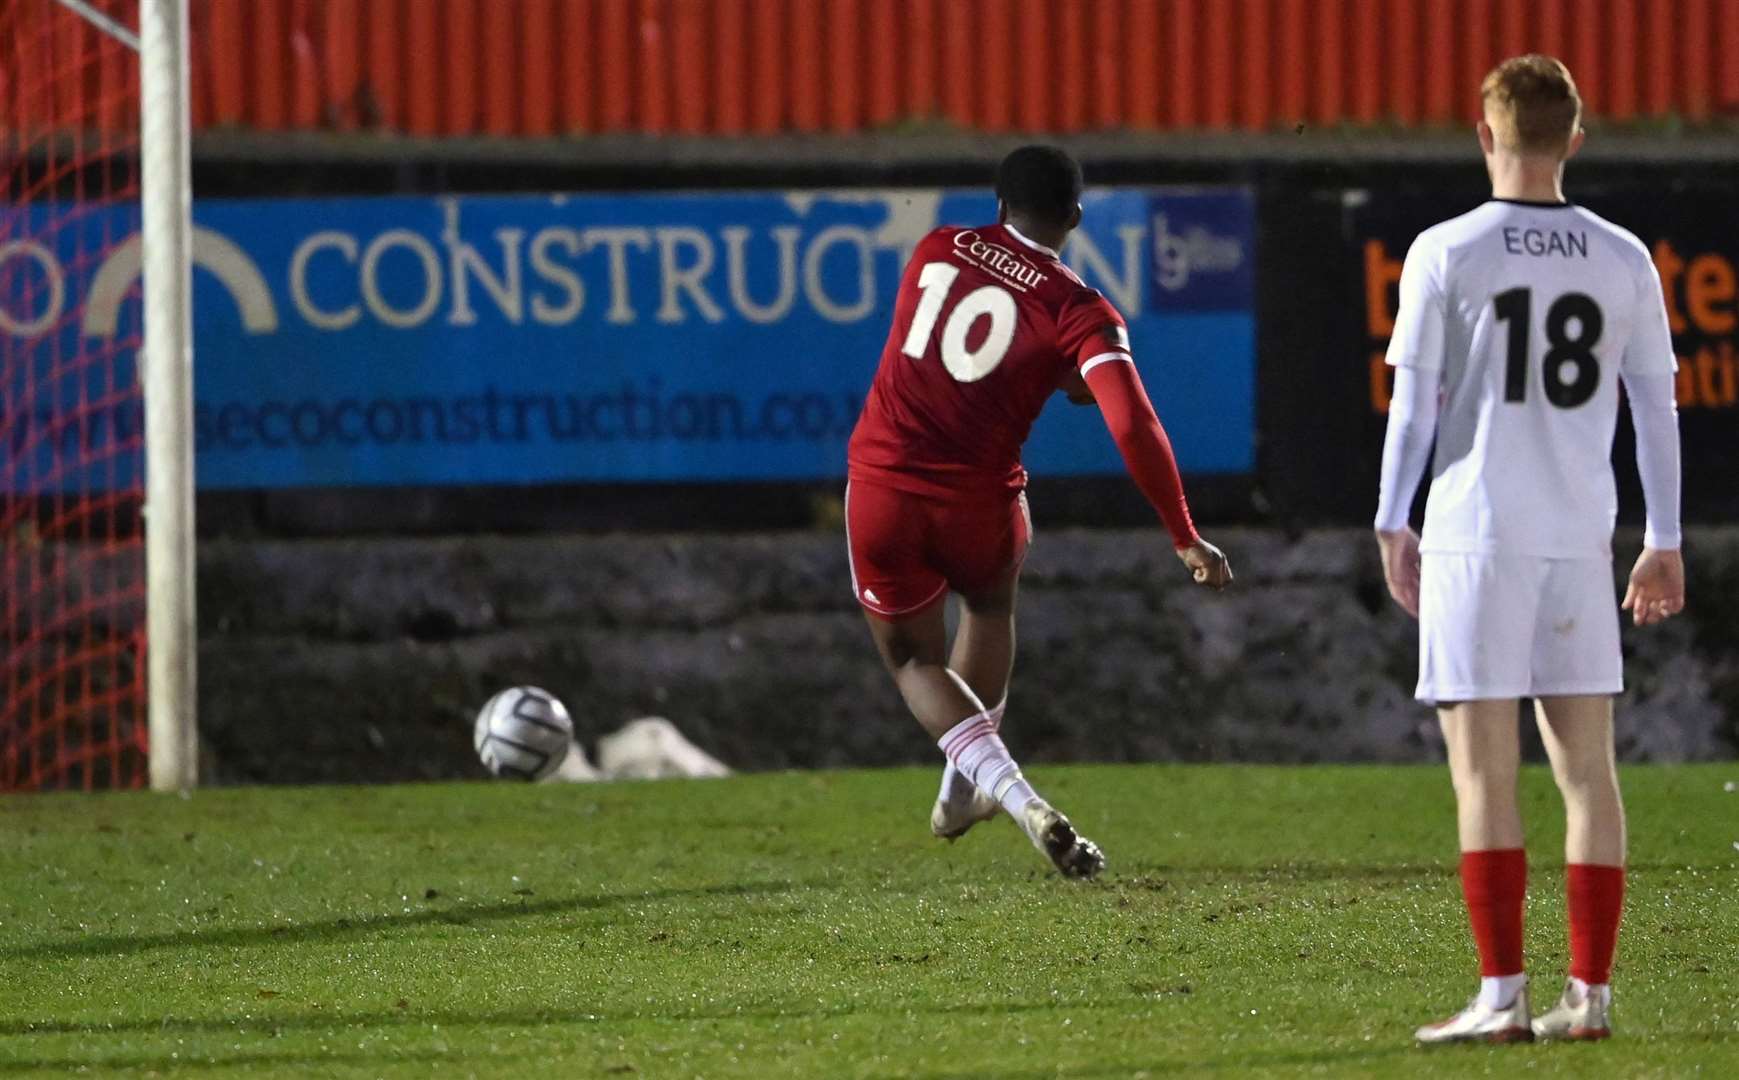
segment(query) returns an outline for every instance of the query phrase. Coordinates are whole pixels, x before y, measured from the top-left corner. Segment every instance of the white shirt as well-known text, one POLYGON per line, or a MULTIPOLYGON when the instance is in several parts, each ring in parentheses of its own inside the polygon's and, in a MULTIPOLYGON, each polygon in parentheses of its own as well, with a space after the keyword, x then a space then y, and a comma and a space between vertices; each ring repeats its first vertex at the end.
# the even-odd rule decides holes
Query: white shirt
POLYGON ((1659 279, 1647 250, 1633 234, 1578 206, 1495 200, 1420 234, 1407 255, 1401 280, 1399 313, 1386 360, 1436 384, 1443 396, 1421 550, 1468 553, 1504 552, 1549 557, 1609 556, 1617 498, 1610 459, 1621 379, 1672 374, 1677 369, 1659 279))

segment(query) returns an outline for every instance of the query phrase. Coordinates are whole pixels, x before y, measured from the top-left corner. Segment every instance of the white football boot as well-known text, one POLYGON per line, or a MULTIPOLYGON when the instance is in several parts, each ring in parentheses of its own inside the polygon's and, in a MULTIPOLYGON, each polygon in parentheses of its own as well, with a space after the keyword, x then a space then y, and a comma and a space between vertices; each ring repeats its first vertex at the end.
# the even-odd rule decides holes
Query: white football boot
POLYGON ((965 799, 950 799, 939 796, 932 810, 931 826, 934 836, 951 841, 962 836, 976 824, 994 818, 1001 810, 1000 804, 993 798, 976 787, 972 787, 970 796, 965 799))
POLYGON ((1536 1034, 1531 1022, 1527 988, 1525 984, 1508 1005, 1495 1009, 1480 1003, 1477 997, 1460 1012, 1446 1020, 1418 1028, 1415 1033, 1416 1040, 1423 1045, 1469 1042, 1506 1043, 1532 1041, 1536 1034))
POLYGON ((1550 1009, 1531 1022, 1534 1036, 1541 1039, 1575 1041, 1598 1041, 1610 1037, 1610 988, 1605 986, 1597 991, 1569 979, 1560 1000, 1550 1009))
POLYGON ((1066 817, 1042 800, 1032 800, 1024 809, 1021 825, 1036 847, 1048 857, 1064 877, 1086 880, 1096 877, 1105 867, 1105 858, 1098 846, 1078 833, 1066 817))

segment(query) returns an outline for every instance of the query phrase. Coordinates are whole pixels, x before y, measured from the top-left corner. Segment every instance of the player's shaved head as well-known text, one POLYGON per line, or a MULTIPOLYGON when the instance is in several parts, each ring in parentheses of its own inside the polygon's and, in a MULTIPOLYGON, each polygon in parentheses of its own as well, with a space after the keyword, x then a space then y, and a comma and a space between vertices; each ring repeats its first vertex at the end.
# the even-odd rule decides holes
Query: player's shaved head
POLYGON ((1504 60, 1485 77, 1481 89, 1487 120, 1497 145, 1508 152, 1529 155, 1565 155, 1580 124, 1582 105, 1576 85, 1567 67, 1558 59, 1536 53, 1504 60))
POLYGON ((1080 165, 1064 150, 1054 146, 1030 145, 1015 150, 1006 156, 999 166, 996 178, 996 195, 1009 212, 1023 219, 1052 228, 1067 229, 1072 227, 1084 187, 1084 179, 1080 165))

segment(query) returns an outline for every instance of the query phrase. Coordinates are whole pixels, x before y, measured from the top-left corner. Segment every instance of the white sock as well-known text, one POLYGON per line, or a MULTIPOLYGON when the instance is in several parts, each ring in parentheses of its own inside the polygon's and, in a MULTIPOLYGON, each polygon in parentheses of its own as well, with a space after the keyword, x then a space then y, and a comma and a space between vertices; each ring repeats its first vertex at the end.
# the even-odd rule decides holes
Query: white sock
POLYGON ((989 712, 983 712, 962 721, 943 735, 938 744, 960 774, 980 789, 993 796, 1018 822, 1026 805, 1039 796, 1026 781, 997 733, 989 712))
POLYGON ((1610 984, 1591 984, 1573 976, 1568 979, 1572 991, 1583 1000, 1595 999, 1600 1001, 1602 1005, 1610 1004, 1610 984))
POLYGON ((1494 1010, 1506 1008, 1513 1004, 1517 996, 1525 986, 1527 981, 1525 974, 1519 974, 1491 977, 1482 977, 1478 1000, 1479 1004, 1494 1010))
MULTIPOLYGON (((975 790, 975 785, 958 771, 951 760, 945 764, 938 799, 953 804, 963 804, 969 800, 975 790)), ((1006 695, 1002 702, 985 713, 994 728, 999 731, 1007 703, 1006 695)))

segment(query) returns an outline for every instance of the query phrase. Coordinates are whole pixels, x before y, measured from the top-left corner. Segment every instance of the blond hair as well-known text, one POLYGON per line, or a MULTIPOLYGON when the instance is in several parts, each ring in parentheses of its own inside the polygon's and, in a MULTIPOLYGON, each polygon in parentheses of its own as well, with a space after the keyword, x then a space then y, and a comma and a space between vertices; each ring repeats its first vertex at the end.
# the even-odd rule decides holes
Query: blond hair
POLYGON ((1536 53, 1504 60, 1485 77, 1480 91, 1497 144, 1507 150, 1527 154, 1564 154, 1573 135, 1579 130, 1582 102, 1568 67, 1555 58, 1536 53))

